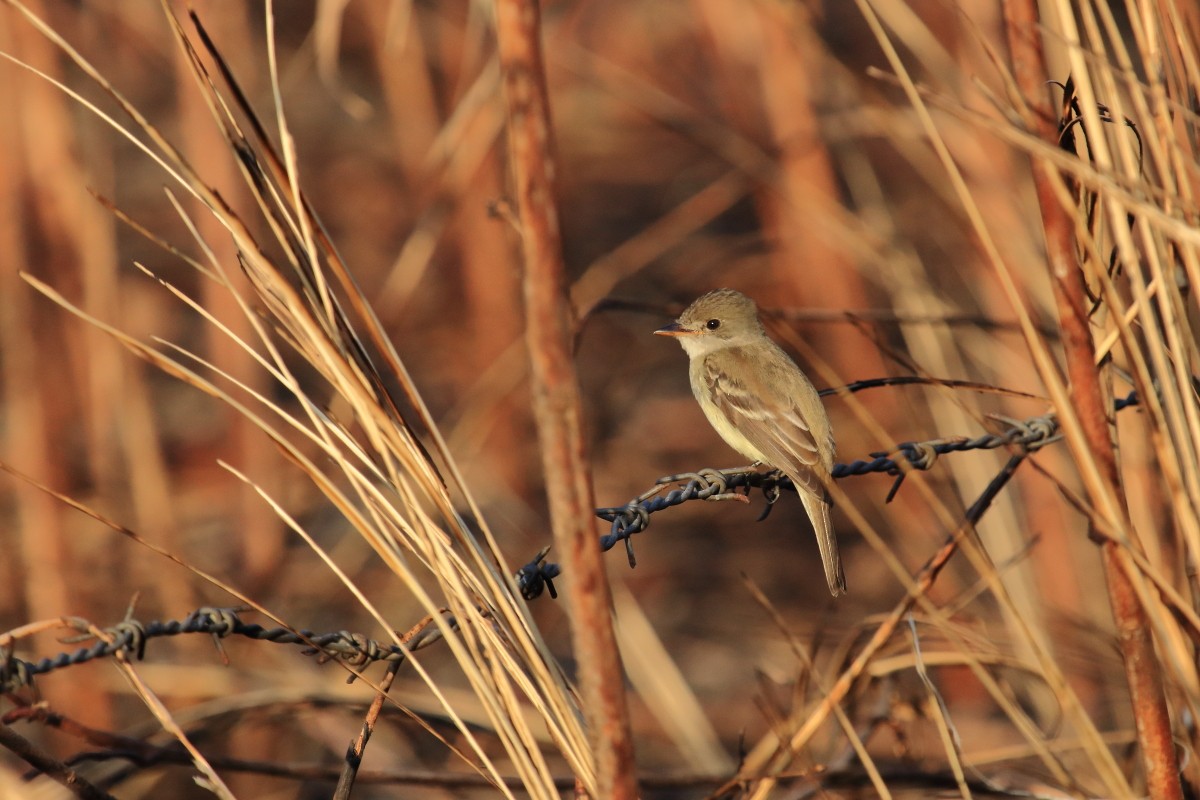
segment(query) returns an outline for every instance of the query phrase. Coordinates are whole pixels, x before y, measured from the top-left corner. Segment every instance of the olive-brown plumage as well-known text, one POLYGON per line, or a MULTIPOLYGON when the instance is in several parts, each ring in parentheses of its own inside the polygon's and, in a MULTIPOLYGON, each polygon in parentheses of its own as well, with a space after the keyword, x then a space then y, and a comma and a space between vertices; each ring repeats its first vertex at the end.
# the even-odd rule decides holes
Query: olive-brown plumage
POLYGON ((767 336, 752 299, 736 291, 722 288, 699 297, 675 322, 654 333, 676 337, 690 358, 690 381, 695 397, 713 427, 729 445, 749 459, 780 470, 793 481, 814 528, 830 592, 836 597, 847 589, 836 538, 830 519, 830 503, 827 490, 836 449, 828 416, 814 386, 786 353, 767 336))

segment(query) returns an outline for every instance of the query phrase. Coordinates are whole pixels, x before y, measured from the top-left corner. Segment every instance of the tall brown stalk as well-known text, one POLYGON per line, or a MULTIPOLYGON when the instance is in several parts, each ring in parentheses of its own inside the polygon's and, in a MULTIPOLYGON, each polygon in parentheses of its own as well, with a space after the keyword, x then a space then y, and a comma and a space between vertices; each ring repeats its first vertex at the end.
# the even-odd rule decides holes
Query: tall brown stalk
MULTIPOLYGON (((1090 457, 1098 467, 1103 485, 1100 490, 1117 501, 1119 513, 1128 521, 1128 510, 1121 487, 1113 439, 1115 431, 1108 415, 1110 393, 1102 387, 1087 316, 1087 302, 1081 267, 1076 256, 1073 219, 1056 192, 1054 169, 1048 162, 1035 159, 1033 177, 1043 222, 1051 281, 1058 312, 1069 382, 1070 398, 1081 423, 1090 457)), ((1126 570, 1133 566, 1123 557, 1118 543, 1107 537, 1101 545, 1107 586, 1132 702, 1136 729, 1149 796, 1156 798, 1183 798, 1161 671, 1154 648, 1149 620, 1126 570)), ((1039 23, 1036 4, 1030 0, 1006 0, 1003 8, 1016 81, 1030 109, 1026 122, 1045 140, 1057 141, 1056 117, 1051 111, 1046 93, 1047 68, 1041 42, 1036 33, 1039 23)), ((1100 508, 1105 504, 1102 496, 1091 499, 1100 508)))
POLYGON ((523 287, 526 309, 526 340, 531 360, 534 403, 554 536, 569 577, 566 594, 597 775, 596 796, 602 798, 636 798, 633 752, 621 664, 610 616, 611 596, 592 522, 594 506, 586 447, 582 433, 579 390, 570 348, 572 328, 562 255, 554 176, 551 124, 540 39, 540 15, 536 0, 497 0, 497 36, 508 118, 508 137, 517 198, 525 269, 523 287))

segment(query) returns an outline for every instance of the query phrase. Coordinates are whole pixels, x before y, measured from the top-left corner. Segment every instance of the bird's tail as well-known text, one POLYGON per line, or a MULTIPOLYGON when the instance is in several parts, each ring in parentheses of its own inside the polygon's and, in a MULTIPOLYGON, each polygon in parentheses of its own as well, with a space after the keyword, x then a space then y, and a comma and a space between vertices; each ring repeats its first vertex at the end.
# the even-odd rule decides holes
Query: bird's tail
POLYGON ((814 529, 818 544, 829 589, 832 595, 836 597, 846 591, 846 583, 840 557, 836 535, 832 527, 829 502, 823 497, 801 490, 800 496, 814 529))

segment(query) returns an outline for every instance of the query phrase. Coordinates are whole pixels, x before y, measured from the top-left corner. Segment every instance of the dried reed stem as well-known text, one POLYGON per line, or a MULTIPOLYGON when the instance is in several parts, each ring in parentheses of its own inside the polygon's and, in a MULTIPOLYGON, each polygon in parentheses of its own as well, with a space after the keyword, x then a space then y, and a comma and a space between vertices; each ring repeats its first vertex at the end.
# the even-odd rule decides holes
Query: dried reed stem
POLYGON ((596 546, 592 520, 593 501, 588 460, 582 431, 579 392, 570 347, 572 327, 563 263, 555 190, 551 124, 540 42, 540 14, 536 0, 496 0, 498 45, 508 117, 508 139, 515 184, 525 266, 523 288, 526 307, 526 339, 530 357, 536 419, 555 541, 570 579, 565 589, 596 769, 595 796, 605 798, 636 798, 633 752, 620 659, 610 617, 611 598, 600 550, 596 546))
MULTIPOLYGON (((1034 183, 1043 220, 1052 286, 1058 310, 1071 399, 1082 428, 1089 456, 1097 466, 1103 485, 1100 490, 1117 501, 1119 513, 1128 519, 1128 509, 1122 492, 1106 398, 1095 362, 1095 350, 1088 324, 1086 295, 1081 268, 1076 259, 1073 218, 1058 197, 1052 165, 1035 158, 1033 166, 1034 183)), ((1109 595, 1130 692, 1148 795, 1157 798, 1183 798, 1161 671, 1155 652, 1149 620, 1126 570, 1132 567, 1115 541, 1106 537, 1101 545, 1109 595)), ((1057 142, 1056 116, 1051 113, 1046 95, 1047 72, 1042 44, 1036 33, 1039 22, 1036 5, 1032 0, 1004 0, 1005 22, 1017 84, 1033 112, 1027 120, 1046 141, 1057 142)), ((1103 497, 1092 497, 1099 508, 1105 505, 1103 497)))

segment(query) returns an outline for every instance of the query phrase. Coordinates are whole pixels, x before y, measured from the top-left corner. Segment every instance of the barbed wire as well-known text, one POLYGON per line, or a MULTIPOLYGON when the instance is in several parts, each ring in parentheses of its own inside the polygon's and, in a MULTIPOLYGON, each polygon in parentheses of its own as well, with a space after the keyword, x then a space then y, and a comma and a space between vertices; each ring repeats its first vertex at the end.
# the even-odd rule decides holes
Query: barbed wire
MULTIPOLYGON (((623 541, 630 567, 637 566, 631 538, 648 527, 651 514, 695 500, 745 499, 736 489, 762 489, 767 499, 767 505, 759 519, 765 519, 782 489, 795 490, 790 480, 779 471, 759 472, 742 467, 733 469, 707 469, 658 478, 653 487, 622 506, 596 509, 596 516, 612 523, 610 532, 599 539, 600 548, 606 551, 623 541), (677 483, 683 485, 664 493, 665 486, 677 483)), ((884 472, 896 478, 885 500, 892 501, 909 470, 931 470, 940 456, 948 453, 1014 447, 1031 452, 1061 439, 1057 416, 1053 412, 1023 420, 1000 418, 1010 426, 1001 432, 969 438, 961 437, 899 443, 890 451, 871 453, 869 458, 834 465, 831 476, 836 479, 884 472)), ((1135 390, 1113 404, 1116 412, 1138 404, 1138 398, 1135 390)))
MULTIPOLYGON (((31 685, 36 676, 123 652, 142 661, 149 639, 186 634, 211 634, 219 649, 221 639, 234 636, 283 644, 303 645, 305 655, 316 655, 320 661, 337 660, 356 669, 378 662, 401 663, 409 653, 442 639, 440 630, 429 617, 408 632, 405 647, 346 631, 323 633, 279 627, 269 628, 241 620, 238 613, 247 609, 204 607, 180 620, 142 622, 129 618, 109 628, 97 629, 82 617, 63 618, 62 626, 80 631, 81 638, 96 639, 94 645, 31 662, 16 658, 11 645, 0 648, 0 694, 31 685)), ((744 467, 724 470, 710 469, 660 477, 652 488, 623 506, 596 509, 596 516, 611 522, 611 531, 598 541, 604 551, 624 541, 630 567, 637 566, 631 538, 648 527, 651 514, 694 500, 747 499, 736 490, 762 489, 768 503, 759 519, 765 518, 783 489, 795 491, 789 479, 778 471, 760 472, 744 467), (664 493, 666 486, 682 482, 681 486, 664 493)), ((835 465, 831 475, 836 479, 884 472, 896 478, 886 500, 891 501, 909 470, 930 470, 942 454, 1016 446, 1029 453, 1062 438, 1054 413, 1022 420, 1004 420, 1011 425, 997 434, 898 443, 891 451, 872 453, 869 458, 835 465)), ((545 546, 513 576, 523 597, 530 602, 546 592, 557 598, 553 581, 561 575, 560 565, 545 560, 551 547, 545 546)), ((1115 412, 1138 404, 1136 391, 1114 402, 1115 412)), ((451 627, 457 623, 447 612, 446 618, 451 627)))
MULTIPOLYGON (((34 661, 25 661, 14 656, 11 647, 0 648, 0 695, 32 684, 35 677, 60 669, 115 655, 120 651, 139 660, 143 660, 147 643, 151 639, 188 634, 210 634, 217 641, 232 636, 284 644, 304 645, 304 655, 316 655, 320 661, 338 660, 351 667, 360 668, 376 662, 401 662, 409 652, 429 645, 441 638, 440 630, 427 619, 407 642, 405 647, 381 643, 362 634, 345 631, 323 633, 279 627, 269 628, 241 620, 238 613, 247 609, 205 607, 194 611, 182 620, 143 622, 129 618, 109 628, 98 628, 79 616, 62 619, 63 627, 80 631, 81 636, 68 640, 95 639, 94 645, 34 661)), ((453 616, 445 614, 453 626, 453 616)))
MULTIPOLYGON (((187 634, 210 634, 220 650, 220 640, 230 636, 238 636, 255 640, 304 646, 303 654, 317 656, 319 661, 337 660, 356 669, 378 662, 401 663, 409 653, 442 639, 441 630, 427 617, 403 636, 404 646, 380 642, 362 634, 343 631, 324 633, 280 627, 269 628, 242 620, 238 613, 249 609, 202 607, 180 620, 142 622, 130 617, 108 628, 98 628, 82 617, 64 617, 60 626, 78 631, 80 635, 63 641, 96 640, 93 645, 31 662, 14 657, 12 646, 0 647, 0 695, 32 684, 36 676, 124 652, 137 660, 143 660, 147 642, 152 639, 187 634)), ((531 602, 547 590, 553 599, 558 596, 552 581, 562 573, 559 565, 544 560, 551 547, 546 545, 514 577, 522 596, 531 602)), ((442 612, 450 627, 458 626, 452 614, 442 612)))

